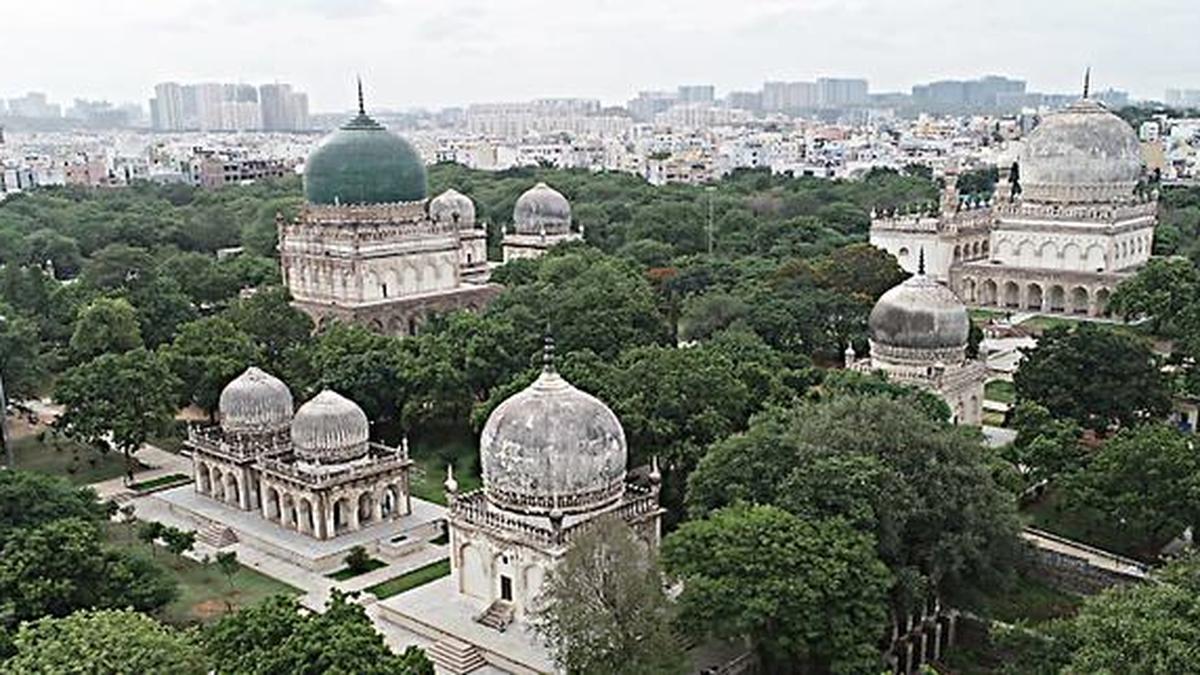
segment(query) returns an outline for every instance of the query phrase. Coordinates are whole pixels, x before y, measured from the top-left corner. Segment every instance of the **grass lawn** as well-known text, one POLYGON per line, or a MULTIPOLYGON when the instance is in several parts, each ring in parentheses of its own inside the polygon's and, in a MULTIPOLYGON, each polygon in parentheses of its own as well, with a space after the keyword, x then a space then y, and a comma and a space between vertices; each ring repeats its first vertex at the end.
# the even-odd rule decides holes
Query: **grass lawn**
POLYGON ((366 569, 358 571, 353 571, 348 567, 342 568, 325 576, 336 580, 343 581, 384 567, 388 564, 378 559, 369 558, 366 569))
POLYGON ((135 533, 136 524, 109 523, 106 530, 108 543, 113 546, 134 551, 159 562, 174 576, 179 585, 180 596, 161 611, 162 619, 172 624, 183 625, 212 622, 227 612, 230 605, 235 609, 256 604, 273 595, 299 596, 300 590, 244 566, 233 577, 233 588, 215 563, 205 565, 190 559, 174 555, 161 548, 152 551, 150 546, 138 540, 135 533))
POLYGON ((1059 618, 1069 617, 1076 614, 1084 597, 1063 592, 1037 579, 1021 575, 1010 589, 990 589, 987 594, 970 599, 966 607, 983 616, 1006 623, 1015 623, 1023 621, 1033 625, 1059 618))
POLYGON ((973 322, 980 324, 985 324, 992 319, 1002 318, 1007 314, 1001 311, 982 309, 968 309, 968 313, 973 322))
POLYGON ((447 464, 454 465, 454 476, 462 493, 482 486, 478 463, 478 449, 476 439, 468 433, 443 433, 410 440, 410 453, 416 468, 411 477, 411 493, 415 497, 442 505, 446 503, 444 485, 447 464))
POLYGON ((150 490, 170 485, 173 486, 191 482, 191 478, 188 475, 177 473, 167 475, 145 481, 135 482, 129 485, 130 488, 140 492, 150 490))
POLYGON ((1004 427, 1004 414, 997 412, 984 410, 982 417, 982 423, 987 426, 996 427, 1004 427))
POLYGON ((987 383, 985 387, 985 399, 1008 404, 1012 404, 1015 399, 1015 388, 1012 382, 1001 380, 994 380, 987 383))
POLYGON ((15 464, 17 469, 61 476, 77 486, 124 476, 124 457, 118 452, 101 453, 97 449, 48 433, 22 437, 12 441, 15 464))
POLYGON ((1031 526, 1103 549, 1114 553, 1153 563, 1152 556, 1145 551, 1137 550, 1130 541, 1128 536, 1112 526, 1111 521, 1097 513, 1066 508, 1060 493, 1051 488, 1045 492, 1041 500, 1030 503, 1022 509, 1022 514, 1031 526))
POLYGON ((148 439, 147 443, 165 451, 177 454, 181 452, 187 432, 187 423, 182 421, 177 420, 172 423, 169 431, 165 434, 160 436, 155 436, 148 439))
POLYGON ((421 567, 406 574, 365 589, 381 600, 420 586, 450 574, 450 561, 446 559, 421 567))

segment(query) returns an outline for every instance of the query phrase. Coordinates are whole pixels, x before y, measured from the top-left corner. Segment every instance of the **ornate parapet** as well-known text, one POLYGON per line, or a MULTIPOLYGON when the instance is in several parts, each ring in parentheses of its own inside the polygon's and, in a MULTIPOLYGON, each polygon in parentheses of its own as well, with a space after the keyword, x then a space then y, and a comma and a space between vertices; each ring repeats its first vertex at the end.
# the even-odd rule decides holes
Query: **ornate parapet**
POLYGON ((1136 180, 1114 183, 1020 183, 1021 188, 1020 199, 1026 201, 1065 204, 1078 204, 1085 205, 1105 203, 1119 204, 1132 202, 1138 199, 1135 195, 1136 180))
POLYGON ((1158 208, 1157 200, 1152 199, 1120 202, 1065 204, 1034 201, 1028 198, 1023 198, 1016 201, 1000 203, 996 206, 997 213, 1001 218, 1076 221, 1116 224, 1133 220, 1156 217, 1158 208))
POLYGON ((872 211, 871 230, 876 231, 890 231, 912 233, 925 233, 946 236, 960 233, 986 231, 994 222, 995 217, 990 202, 962 201, 956 210, 938 212, 931 210, 915 213, 898 213, 894 210, 887 213, 872 211))
POLYGON ((244 434, 234 437, 228 435, 218 426, 201 426, 191 425, 188 429, 188 436, 184 444, 196 450, 234 462, 238 462, 283 454, 291 451, 290 440, 286 433, 275 433, 260 435, 244 434))
POLYGON ((491 501, 499 507, 521 513, 542 515, 547 514, 556 509, 565 514, 569 514, 602 508, 620 498, 626 489, 625 479, 623 475, 606 486, 587 492, 560 496, 532 495, 503 490, 493 487, 487 488, 487 493, 491 501))
POLYGON ((390 448, 377 443, 369 443, 366 461, 349 462, 342 465, 316 465, 297 462, 292 456, 263 458, 258 463, 265 475, 293 480, 313 489, 331 487, 384 473, 407 469, 412 465, 406 447, 390 448))
POLYGON ((544 548, 559 548, 567 546, 596 522, 595 516, 613 516, 632 523, 661 514, 657 490, 629 483, 625 487, 625 494, 616 506, 598 510, 590 517, 563 527, 554 527, 550 518, 546 518, 547 526, 531 522, 531 518, 509 513, 492 505, 485 492, 481 489, 455 496, 449 507, 450 519, 489 531, 499 536, 521 538, 530 544, 544 548))

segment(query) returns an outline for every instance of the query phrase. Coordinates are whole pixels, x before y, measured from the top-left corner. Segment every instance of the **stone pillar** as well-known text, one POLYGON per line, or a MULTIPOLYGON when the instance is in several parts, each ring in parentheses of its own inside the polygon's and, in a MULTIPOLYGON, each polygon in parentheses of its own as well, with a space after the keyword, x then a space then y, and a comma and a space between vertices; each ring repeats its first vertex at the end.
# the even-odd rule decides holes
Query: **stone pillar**
POLYGON ((243 468, 240 471, 241 476, 238 482, 239 492, 239 509, 250 511, 252 507, 250 498, 249 471, 243 468))
POLYGON ((331 498, 327 501, 325 517, 326 525, 326 537, 324 538, 331 539, 337 535, 335 513, 336 509, 335 506, 336 500, 331 498))
MULTIPOLYGON (((265 520, 271 521, 272 519, 269 512, 269 500, 261 497, 259 506, 262 516, 265 520)), ((265 495, 271 484, 263 482, 260 482, 259 488, 260 492, 265 495)))
POLYGON ((349 526, 350 531, 357 531, 361 529, 360 514, 360 502, 358 498, 351 500, 349 511, 350 511, 349 526))
POLYGON ((383 519, 383 500, 384 494, 383 490, 377 490, 372 492, 373 506, 373 518, 375 522, 381 522, 383 519))

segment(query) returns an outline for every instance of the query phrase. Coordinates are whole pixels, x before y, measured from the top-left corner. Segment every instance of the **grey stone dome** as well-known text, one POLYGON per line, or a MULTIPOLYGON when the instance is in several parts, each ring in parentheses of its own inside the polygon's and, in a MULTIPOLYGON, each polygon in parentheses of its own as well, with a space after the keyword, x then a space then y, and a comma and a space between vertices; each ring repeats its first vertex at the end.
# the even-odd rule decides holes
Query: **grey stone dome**
POLYGON ((571 219, 571 208, 567 199, 561 193, 542 182, 540 182, 520 196, 514 205, 513 221, 516 231, 521 234, 541 234, 544 230, 545 234, 564 234, 570 231, 571 219))
POLYGON ((352 401, 331 390, 324 390, 300 407, 292 421, 291 436, 295 452, 300 458, 311 461, 328 463, 345 461, 362 457, 368 451, 369 427, 368 420, 362 409, 352 401))
POLYGON ((429 212, 431 219, 438 223, 455 224, 463 228, 470 228, 475 226, 476 212, 474 203, 469 197, 453 189, 448 189, 430 201, 429 212))
POLYGON ((488 418, 481 435, 481 459, 484 488, 489 501, 498 507, 530 514, 548 515, 556 510, 564 514, 578 513, 600 508, 623 495, 627 457, 625 433, 617 417, 603 402, 571 385, 551 367, 547 367, 532 385, 501 403, 488 418))
POLYGON ((900 350, 960 350, 966 347, 969 337, 969 317, 965 306, 950 289, 924 274, 917 274, 884 293, 873 307, 868 320, 869 331, 872 344, 900 350))
POLYGON ((1048 115, 1029 136, 1019 159, 1020 179, 1024 198, 1060 202, 1089 201, 1131 197, 1134 187, 1141 176, 1143 164, 1139 142, 1133 128, 1098 102, 1083 98, 1061 111, 1048 115), (1076 188, 1089 188, 1082 192, 1076 188))
POLYGON ((250 367, 226 386, 221 392, 218 405, 221 427, 226 433, 268 433, 286 430, 292 419, 294 407, 292 394, 285 383, 256 367, 250 367))

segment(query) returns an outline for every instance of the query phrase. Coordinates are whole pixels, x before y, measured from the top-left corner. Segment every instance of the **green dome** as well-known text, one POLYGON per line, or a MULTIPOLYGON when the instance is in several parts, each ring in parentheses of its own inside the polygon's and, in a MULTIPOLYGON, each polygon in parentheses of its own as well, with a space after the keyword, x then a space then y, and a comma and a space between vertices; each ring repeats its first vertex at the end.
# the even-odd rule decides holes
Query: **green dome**
POLYGON ((304 171, 304 190, 307 201, 314 204, 373 204, 421 200, 427 196, 426 170, 418 153, 406 140, 388 131, 361 111, 357 116, 325 139, 308 157, 304 171))

